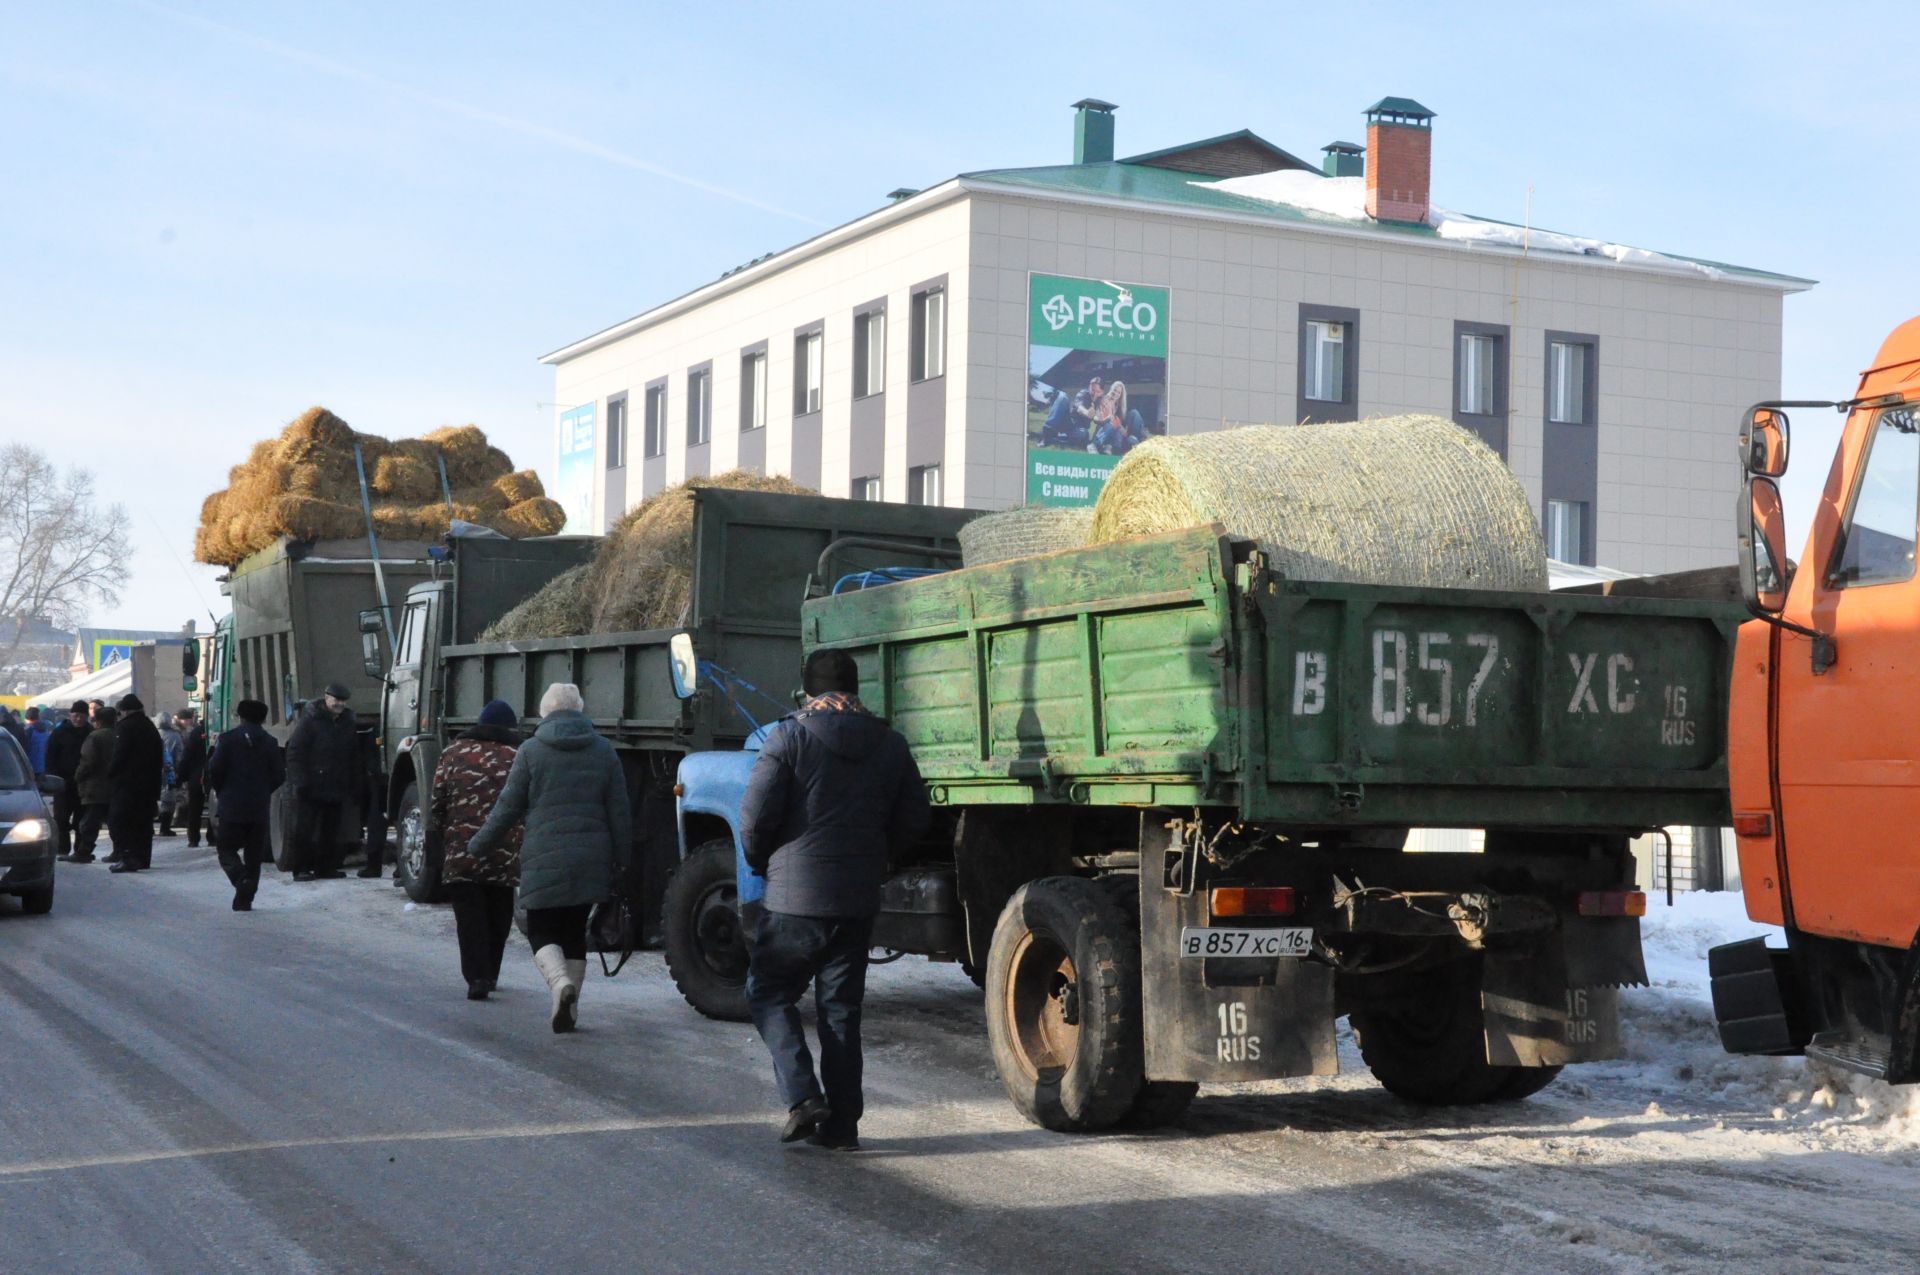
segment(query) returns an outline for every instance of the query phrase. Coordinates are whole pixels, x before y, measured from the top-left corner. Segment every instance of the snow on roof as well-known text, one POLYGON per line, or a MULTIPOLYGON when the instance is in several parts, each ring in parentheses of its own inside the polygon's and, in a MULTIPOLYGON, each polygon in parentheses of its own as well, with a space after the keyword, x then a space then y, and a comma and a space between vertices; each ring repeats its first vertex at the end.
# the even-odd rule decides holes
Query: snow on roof
MULTIPOLYGON (((1700 274, 1712 279, 1724 278, 1724 272, 1713 265, 1630 246, 1473 217, 1432 206, 1426 222, 1441 239, 1503 247, 1604 258, 1623 263, 1700 274)), ((1288 170, 1193 184, 1348 222, 1371 223, 1365 209, 1365 177, 1326 177, 1310 171, 1288 170)))

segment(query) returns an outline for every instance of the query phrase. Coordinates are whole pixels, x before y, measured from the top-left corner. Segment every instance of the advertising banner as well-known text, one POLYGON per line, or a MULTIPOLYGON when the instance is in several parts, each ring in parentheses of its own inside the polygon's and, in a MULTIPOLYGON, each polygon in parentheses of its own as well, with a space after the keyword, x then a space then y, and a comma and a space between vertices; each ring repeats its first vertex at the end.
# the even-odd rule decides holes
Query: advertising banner
POLYGON ((597 534, 603 529, 593 524, 593 503, 597 433, 596 404, 589 403, 562 413, 559 419, 559 440, 556 490, 553 495, 566 511, 565 532, 571 534, 597 534))
POLYGON ((1034 273, 1029 276, 1029 375, 1027 409, 1027 504, 1050 506, 1091 506, 1119 458, 1145 438, 1165 433, 1170 294, 1167 288, 1034 273))

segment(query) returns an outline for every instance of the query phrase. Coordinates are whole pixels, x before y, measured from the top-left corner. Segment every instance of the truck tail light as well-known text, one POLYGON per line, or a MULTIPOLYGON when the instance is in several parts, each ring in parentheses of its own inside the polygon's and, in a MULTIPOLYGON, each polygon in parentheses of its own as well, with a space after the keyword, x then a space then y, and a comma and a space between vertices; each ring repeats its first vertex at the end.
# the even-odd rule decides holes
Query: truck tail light
POLYGON ((1748 838, 1767 838, 1772 836, 1773 826, 1771 813, 1767 811, 1751 812, 1734 812, 1732 823, 1736 836, 1748 838))
POLYGON ((1578 895, 1577 910, 1579 915, 1594 917, 1643 917, 1646 913, 1646 895, 1639 891, 1587 891, 1578 895))
POLYGON ((1218 887, 1210 890, 1210 910, 1214 917, 1288 916, 1297 910, 1297 895, 1292 887, 1218 887))

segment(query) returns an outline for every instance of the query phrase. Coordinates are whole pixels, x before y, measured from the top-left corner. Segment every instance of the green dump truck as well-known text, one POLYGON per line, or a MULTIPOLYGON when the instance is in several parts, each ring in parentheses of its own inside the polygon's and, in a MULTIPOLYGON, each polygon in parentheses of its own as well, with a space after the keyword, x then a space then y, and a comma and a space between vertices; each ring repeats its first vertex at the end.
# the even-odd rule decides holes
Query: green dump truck
MULTIPOLYGON (((876 942, 968 964, 984 982, 992 1054, 1008 1095, 1029 1119, 1062 1131, 1165 1122, 1182 1111, 1199 1084, 1334 1073, 1336 1019, 1349 1015, 1365 1062, 1386 1088, 1413 1101, 1445 1104, 1521 1098, 1549 1083, 1562 1065, 1614 1056, 1619 1038, 1617 988, 1645 982, 1629 837, 1665 825, 1723 825, 1728 818, 1724 723, 1737 604, 1416 589, 1287 580, 1268 567, 1258 545, 1209 528, 1008 562, 809 601, 801 617, 806 648, 844 648, 860 664, 863 700, 907 736, 941 819, 886 889, 876 942), (1411 828, 1479 829, 1478 851, 1422 854, 1405 850, 1411 828)), ((700 812, 684 816, 689 845, 730 831, 700 812)))

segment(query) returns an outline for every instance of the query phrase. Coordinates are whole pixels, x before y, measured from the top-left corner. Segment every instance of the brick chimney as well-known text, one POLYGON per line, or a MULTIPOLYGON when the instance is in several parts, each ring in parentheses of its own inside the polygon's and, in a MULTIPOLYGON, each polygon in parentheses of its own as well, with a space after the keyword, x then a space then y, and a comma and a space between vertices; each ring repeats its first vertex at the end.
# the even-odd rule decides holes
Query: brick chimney
POLYGON ((1431 122, 1435 114, 1409 98, 1386 97, 1367 109, 1366 213, 1375 220, 1425 224, 1429 211, 1431 122))
POLYGON ((1111 103, 1089 98, 1075 102, 1074 149, 1074 164, 1108 163, 1114 159, 1114 112, 1118 107, 1111 103))

